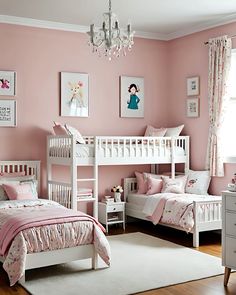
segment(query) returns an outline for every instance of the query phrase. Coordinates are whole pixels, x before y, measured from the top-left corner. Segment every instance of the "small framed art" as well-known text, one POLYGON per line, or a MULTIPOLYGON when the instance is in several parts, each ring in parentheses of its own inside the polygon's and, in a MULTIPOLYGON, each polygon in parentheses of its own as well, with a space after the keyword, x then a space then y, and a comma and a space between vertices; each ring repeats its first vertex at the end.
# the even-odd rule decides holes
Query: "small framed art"
POLYGON ((88 74, 84 73, 75 73, 61 72, 61 116, 87 117, 89 113, 89 101, 88 94, 89 96, 88 85, 88 74))
POLYGON ((191 118, 198 117, 199 117, 199 99, 197 98, 188 98, 186 104, 187 113, 187 117, 193 117, 191 118))
POLYGON ((143 118, 144 116, 144 78, 140 77, 133 77, 121 76, 120 79, 120 116, 122 117, 126 117, 143 118))
POLYGON ((191 77, 187 78, 187 95, 190 96, 195 95, 199 95, 200 90, 199 87, 199 77, 197 76, 195 77, 191 77))
POLYGON ((16 100, 12 100, 2 99, 0 101, 0 127, 16 127, 16 100))
POLYGON ((16 92, 16 72, 12 71, 0 71, 0 95, 9 96, 15 96, 16 92))

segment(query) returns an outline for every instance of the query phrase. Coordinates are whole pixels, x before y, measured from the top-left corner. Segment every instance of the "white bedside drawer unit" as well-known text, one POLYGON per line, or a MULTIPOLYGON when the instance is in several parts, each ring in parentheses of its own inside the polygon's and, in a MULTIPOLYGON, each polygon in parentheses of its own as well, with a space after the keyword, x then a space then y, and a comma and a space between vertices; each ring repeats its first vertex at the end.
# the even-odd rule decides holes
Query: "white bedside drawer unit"
POLYGON ((236 192, 224 191, 222 193, 222 250, 222 263, 225 268, 224 281, 224 285, 227 286, 231 271, 231 269, 236 269, 236 192))
POLYGON ((105 225, 107 233, 108 231, 108 226, 112 224, 123 224, 123 228, 125 231, 125 202, 116 202, 108 204, 107 203, 99 202, 98 207, 98 214, 99 222, 100 222, 105 225))

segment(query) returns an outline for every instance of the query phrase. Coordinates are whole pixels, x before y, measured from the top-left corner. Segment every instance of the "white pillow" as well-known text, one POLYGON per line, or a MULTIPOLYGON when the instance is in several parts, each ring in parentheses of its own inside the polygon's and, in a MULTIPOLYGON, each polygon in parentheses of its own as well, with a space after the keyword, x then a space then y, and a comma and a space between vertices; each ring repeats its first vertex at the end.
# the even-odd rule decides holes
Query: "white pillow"
POLYGON ((76 141, 81 144, 85 144, 86 143, 84 139, 80 133, 77 129, 67 124, 65 124, 65 127, 69 135, 71 135, 75 136, 76 141))
POLYGON ((161 192, 164 193, 184 193, 185 189, 186 182, 187 178, 187 176, 177 177, 179 178, 172 179, 168 177, 163 176, 162 178, 163 180, 163 186, 161 192))
POLYGON ((165 134, 165 137, 179 136, 184 127, 184 125, 180 125, 180 126, 169 128, 167 128, 167 130, 165 134))
POLYGON ((186 182, 185 192, 188 193, 204 195, 207 195, 210 182, 211 179, 209 171, 197 171, 189 170, 188 175, 187 184, 186 182))

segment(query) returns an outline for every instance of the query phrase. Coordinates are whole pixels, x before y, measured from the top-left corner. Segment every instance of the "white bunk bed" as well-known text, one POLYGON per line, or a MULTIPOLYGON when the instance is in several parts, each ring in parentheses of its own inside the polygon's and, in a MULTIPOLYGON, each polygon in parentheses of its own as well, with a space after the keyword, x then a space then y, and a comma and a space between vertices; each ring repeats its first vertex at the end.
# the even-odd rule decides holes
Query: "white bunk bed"
MULTIPOLYGON (((77 260, 86 259, 90 258, 92 262, 92 268, 95 269, 97 268, 97 263, 98 255, 95 249, 94 244, 90 244, 86 245, 82 245, 70 248, 55 250, 46 251, 35 253, 26 254, 25 270, 63 263, 72 261, 77 260)), ((0 172, 4 172, 11 173, 24 171, 26 176, 34 176, 38 183, 37 189, 40 190, 40 161, 0 161, 0 172)), ((25 275, 19 280, 20 284, 25 282, 25 275)), ((4 262, 5 258, 0 255, 0 262, 4 262)))
POLYGON ((94 201, 93 212, 94 217, 98 218, 98 166, 103 165, 122 165, 151 164, 154 168, 155 164, 171 164, 171 172, 173 178, 175 173, 175 164, 180 163, 184 163, 186 173, 189 169, 189 136, 169 137, 114 136, 84 136, 85 144, 76 144, 76 139, 72 136, 48 136, 47 141, 47 178, 49 199, 54 200, 69 208, 77 209, 78 201, 82 201, 77 198, 77 182, 91 181, 94 183, 93 190, 93 198, 84 201, 94 201), (64 183, 52 180, 52 165, 65 165, 70 166, 71 177, 70 183, 64 183), (77 174, 77 166, 93 166, 93 177, 88 179, 78 179, 77 174))
MULTIPOLYGON (((199 247, 199 233, 205 231, 215 230, 222 229, 222 219, 221 215, 222 207, 222 198, 219 196, 213 200, 197 201, 193 201, 193 206, 194 226, 190 232, 193 234, 193 247, 199 247)), ((124 178, 124 200, 126 203, 126 216, 128 216, 144 220, 150 221, 145 215, 142 211, 142 208, 137 208, 137 206, 133 206, 128 202, 128 198, 129 194, 134 194, 137 190, 137 182, 136 178, 124 178)), ((160 222, 158 224, 184 231, 186 231, 182 227, 164 223, 160 222)))

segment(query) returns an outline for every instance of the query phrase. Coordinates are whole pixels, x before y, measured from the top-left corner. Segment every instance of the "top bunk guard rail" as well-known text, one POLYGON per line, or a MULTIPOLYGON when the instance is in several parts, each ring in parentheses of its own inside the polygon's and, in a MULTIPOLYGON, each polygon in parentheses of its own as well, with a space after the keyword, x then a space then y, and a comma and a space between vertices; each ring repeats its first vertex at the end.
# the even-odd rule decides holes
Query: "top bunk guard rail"
POLYGON ((154 137, 132 136, 84 136, 85 144, 77 144, 74 136, 48 136, 48 153, 47 151, 48 158, 51 163, 69 165, 73 161, 70 159, 76 157, 76 161, 77 165, 95 165, 95 161, 97 165, 107 165, 144 164, 167 163, 189 163, 189 136, 167 137, 154 137), (81 149, 92 148, 92 153, 87 156, 77 157, 77 149, 81 149), (181 153, 177 152, 182 149, 181 153))

